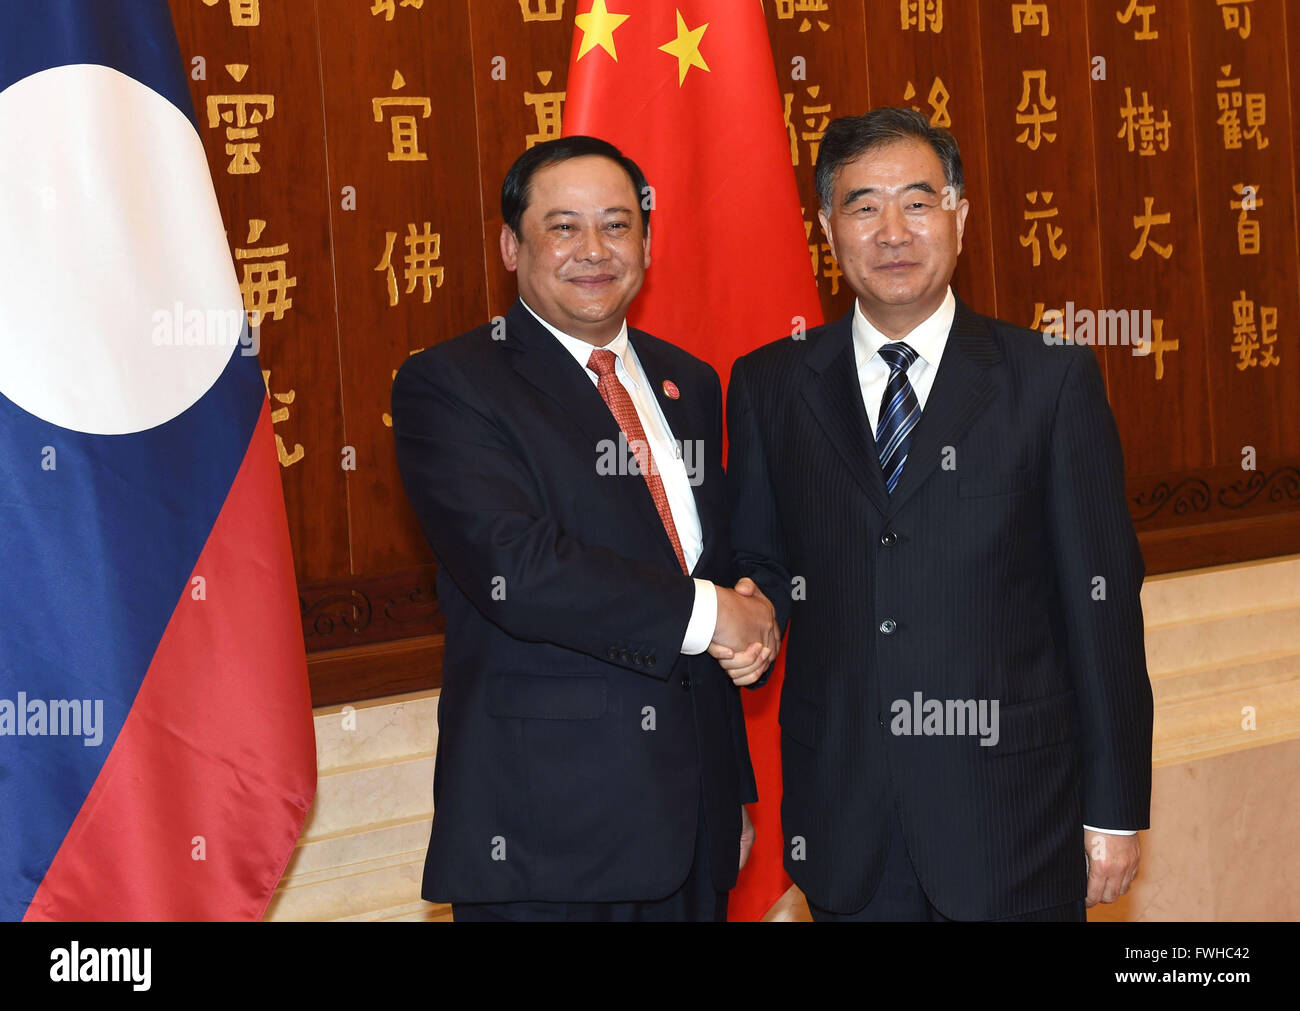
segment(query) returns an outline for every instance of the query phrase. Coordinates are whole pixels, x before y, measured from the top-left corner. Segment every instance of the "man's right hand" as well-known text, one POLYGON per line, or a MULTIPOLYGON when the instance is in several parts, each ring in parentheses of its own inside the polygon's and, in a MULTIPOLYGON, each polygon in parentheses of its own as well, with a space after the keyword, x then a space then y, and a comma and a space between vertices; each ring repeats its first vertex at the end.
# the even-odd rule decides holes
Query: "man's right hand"
POLYGON ((748 685, 758 680, 773 660, 779 647, 779 636, 773 607, 754 582, 746 577, 738 582, 735 590, 717 586, 718 614, 713 637, 708 652, 717 659, 736 685, 748 685))

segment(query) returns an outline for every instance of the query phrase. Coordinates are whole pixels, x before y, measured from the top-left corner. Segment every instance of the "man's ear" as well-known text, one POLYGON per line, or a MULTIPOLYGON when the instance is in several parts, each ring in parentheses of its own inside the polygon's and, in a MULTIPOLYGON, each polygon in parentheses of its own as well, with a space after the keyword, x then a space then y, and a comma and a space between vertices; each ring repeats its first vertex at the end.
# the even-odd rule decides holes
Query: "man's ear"
POLYGON ((518 263, 519 240, 508 224, 503 224, 500 236, 500 250, 505 269, 512 272, 517 269, 518 263))
POLYGON ((644 254, 643 261, 643 269, 649 267, 651 263, 650 250, 651 233, 648 224, 645 230, 644 254))
POLYGON ((838 255, 835 247, 835 243, 829 220, 825 210, 819 208, 818 217, 821 229, 830 247, 832 255, 838 260, 838 255))
POLYGON ((970 206, 968 199, 963 198, 959 203, 955 211, 956 215, 957 247, 957 253, 960 254, 962 247, 962 241, 964 233, 964 227, 970 206))

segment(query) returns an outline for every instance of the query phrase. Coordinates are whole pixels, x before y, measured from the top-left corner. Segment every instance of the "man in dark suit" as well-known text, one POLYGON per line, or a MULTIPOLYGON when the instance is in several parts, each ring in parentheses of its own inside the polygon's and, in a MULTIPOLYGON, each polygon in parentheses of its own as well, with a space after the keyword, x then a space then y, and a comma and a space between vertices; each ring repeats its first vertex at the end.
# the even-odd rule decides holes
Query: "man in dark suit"
POLYGON ((577 136, 535 146, 516 161, 503 184, 501 250, 505 266, 517 274, 519 297, 506 316, 407 359, 393 384, 393 425, 402 479, 438 561, 438 595, 447 625, 434 790, 435 816, 421 894, 431 901, 451 901, 455 920, 724 920, 727 896, 753 835, 741 805, 757 800, 738 691, 706 649, 746 669, 762 669, 778 647, 772 606, 748 584, 728 590, 732 563, 721 449, 722 404, 719 379, 711 367, 669 343, 625 326, 625 315, 649 264, 649 190, 638 166, 604 141, 577 136))
MULTIPOLYGON (((735 363, 728 399, 734 546, 739 566, 772 600, 789 637, 781 707, 785 864, 818 920, 1080 920, 1086 904, 1117 899, 1137 872, 1137 830, 1148 827, 1152 720, 1139 593, 1145 570, 1126 506, 1120 444, 1094 352, 1083 346, 1047 346, 1041 334, 972 312, 949 288, 968 209, 956 141, 912 110, 886 108, 831 123, 816 168, 821 224, 857 301, 839 321, 759 348, 735 363)), ((754 683, 753 671, 741 670, 736 683, 754 683)))

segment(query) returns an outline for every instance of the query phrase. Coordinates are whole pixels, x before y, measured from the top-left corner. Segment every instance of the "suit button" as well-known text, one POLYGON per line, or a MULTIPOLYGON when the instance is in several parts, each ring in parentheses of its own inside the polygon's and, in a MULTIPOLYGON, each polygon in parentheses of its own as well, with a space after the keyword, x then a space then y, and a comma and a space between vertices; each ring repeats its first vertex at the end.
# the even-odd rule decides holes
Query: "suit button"
POLYGON ((648 657, 647 657, 645 662, 647 667, 653 669, 656 664, 656 659, 653 655, 648 657))
POLYGON ((883 533, 880 539, 881 544, 885 546, 893 546, 898 541, 898 536, 895 531, 890 530, 883 533))
POLYGON ((614 647, 610 647, 607 651, 607 658, 612 661, 617 661, 619 658, 619 650, 614 647))
POLYGON ((894 620, 890 619, 886 619, 879 624, 879 631, 883 634, 888 635, 892 635, 896 629, 897 626, 894 620))
POLYGON ((632 660, 634 664, 640 665, 643 663, 643 659, 642 655, 638 652, 633 654, 632 660))
POLYGON ((680 681, 680 685, 683 690, 689 690, 691 686, 691 682, 688 676, 683 676, 680 681))
POLYGON ((620 659, 624 661, 628 661, 630 655, 628 650, 624 649, 620 651, 620 659))

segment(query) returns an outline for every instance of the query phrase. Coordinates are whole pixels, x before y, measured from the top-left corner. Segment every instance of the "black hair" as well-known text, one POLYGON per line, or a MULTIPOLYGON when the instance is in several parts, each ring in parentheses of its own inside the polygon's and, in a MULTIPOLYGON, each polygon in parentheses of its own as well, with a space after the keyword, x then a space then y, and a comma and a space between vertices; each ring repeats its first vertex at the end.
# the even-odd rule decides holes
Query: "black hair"
POLYGON ((959 148, 955 137, 946 129, 933 126, 924 115, 910 108, 896 107, 879 107, 859 116, 837 118, 830 123, 820 143, 818 158, 815 168, 815 185, 822 210, 829 213, 831 209, 835 172, 844 163, 854 160, 871 149, 901 140, 916 139, 928 143, 935 152, 943 167, 946 182, 960 199, 964 190, 964 175, 959 148))
POLYGON ((529 187, 533 175, 543 167, 575 158, 590 156, 599 156, 607 158, 619 165, 628 175, 639 200, 644 229, 649 227, 650 210, 649 187, 643 172, 636 163, 607 141, 588 136, 575 135, 539 143, 519 156, 508 171, 501 189, 501 209, 504 222, 518 237, 521 219, 530 199, 529 187))

